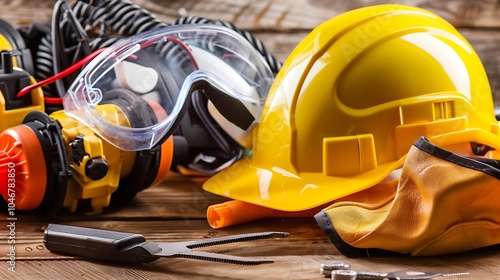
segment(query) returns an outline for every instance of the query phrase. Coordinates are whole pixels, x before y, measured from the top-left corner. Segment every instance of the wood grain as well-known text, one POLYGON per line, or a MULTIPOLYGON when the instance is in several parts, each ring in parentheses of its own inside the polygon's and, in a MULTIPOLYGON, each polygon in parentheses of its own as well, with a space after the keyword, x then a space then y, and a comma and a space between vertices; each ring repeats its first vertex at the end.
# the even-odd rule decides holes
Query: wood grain
MULTIPOLYGON (((148 241, 161 242, 171 242, 202 239, 243 233, 263 231, 282 231, 289 232, 289 237, 269 240, 260 240, 216 246, 197 250, 249 257, 264 257, 274 259, 274 263, 250 267, 183 259, 161 259, 152 263, 137 265, 127 265, 96 261, 73 256, 51 253, 43 245, 43 232, 48 223, 26 212, 17 214, 16 231, 16 273, 8 272, 7 253, 11 245, 7 243, 8 233, 5 227, 0 228, 0 257, 0 279, 178 279, 324 279, 319 272, 320 263, 329 260, 340 260, 350 263, 356 270, 383 272, 405 269, 435 271, 446 273, 465 272, 472 273, 466 279, 489 279, 493 276, 500 276, 500 251, 478 251, 441 257, 397 258, 371 258, 349 259, 339 253, 315 223, 313 218, 292 218, 282 219, 270 218, 221 229, 212 229, 202 215, 209 204, 219 202, 226 199, 202 193, 200 182, 189 180, 172 172, 164 183, 141 192, 132 205, 105 215, 85 216, 65 214, 60 217, 61 223, 78 226, 143 234, 148 241), (181 205, 190 205, 200 201, 195 211, 185 213, 181 205), (170 204, 174 207, 162 207, 162 204, 170 204)), ((6 215, 1 213, 0 220, 5 221, 6 215)))

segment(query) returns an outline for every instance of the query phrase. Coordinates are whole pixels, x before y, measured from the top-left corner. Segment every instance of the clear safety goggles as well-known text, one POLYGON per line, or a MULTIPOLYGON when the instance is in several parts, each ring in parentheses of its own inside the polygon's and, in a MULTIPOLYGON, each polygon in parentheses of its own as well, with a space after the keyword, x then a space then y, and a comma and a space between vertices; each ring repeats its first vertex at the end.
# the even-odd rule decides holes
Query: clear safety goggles
POLYGON ((66 113, 87 125, 108 142, 123 150, 131 151, 149 149, 162 142, 172 135, 189 106, 193 93, 204 94, 211 103, 225 119, 244 130, 249 130, 259 120, 264 102, 274 77, 262 56, 244 37, 230 29, 215 25, 194 25, 188 24, 161 28, 123 39, 112 45, 97 56, 83 69, 63 97, 63 105, 66 113), (127 121, 117 121, 111 117, 117 112, 104 104, 114 104, 120 107, 126 116, 127 121))

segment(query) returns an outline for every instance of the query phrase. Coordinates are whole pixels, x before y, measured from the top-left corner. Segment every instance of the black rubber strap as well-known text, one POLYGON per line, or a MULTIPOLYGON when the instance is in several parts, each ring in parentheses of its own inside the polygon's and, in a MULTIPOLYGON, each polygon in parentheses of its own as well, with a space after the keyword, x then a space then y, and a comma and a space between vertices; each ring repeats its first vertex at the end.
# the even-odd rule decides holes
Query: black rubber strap
POLYGON ((354 258, 359 257, 384 257, 405 256, 409 256, 404 254, 399 253, 375 248, 366 249, 353 247, 344 241, 337 233, 334 227, 331 223, 326 211, 324 209, 317 213, 314 217, 320 227, 330 240, 340 253, 348 257, 354 258))
POLYGON ((482 172, 487 174, 497 179, 500 179, 500 161, 492 159, 486 158, 480 158, 464 157, 434 145, 425 137, 420 137, 413 145, 420 150, 439 158, 446 161, 451 162, 464 167, 482 172))

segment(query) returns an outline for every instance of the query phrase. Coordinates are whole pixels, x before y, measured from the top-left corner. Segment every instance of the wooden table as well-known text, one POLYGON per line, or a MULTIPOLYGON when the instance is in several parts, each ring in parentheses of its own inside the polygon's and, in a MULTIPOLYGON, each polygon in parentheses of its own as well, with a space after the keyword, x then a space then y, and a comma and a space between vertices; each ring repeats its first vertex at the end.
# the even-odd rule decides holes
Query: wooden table
MULTIPOLYGON (((263 240, 217 246, 206 250, 242 256, 259 256, 272 258, 274 263, 252 266, 242 266, 185 259, 161 259, 152 263, 137 265, 125 265, 101 262, 51 253, 43 245, 43 231, 48 223, 29 213, 16 212, 15 231, 15 244, 8 244, 11 233, 5 212, 0 213, 0 279, 325 279, 319 272, 320 264, 328 260, 348 261, 355 270, 383 272, 402 269, 433 271, 446 273, 469 272, 469 276, 462 279, 500 279, 500 253, 496 251, 471 252, 449 256, 409 258, 371 258, 349 259, 339 254, 316 224, 313 218, 266 219, 216 230, 208 225, 205 214, 207 206, 227 200, 201 190, 201 182, 172 173, 163 183, 141 192, 131 204, 116 212, 92 216, 62 214, 56 222, 64 224, 144 234, 149 241, 179 241, 208 238, 259 231, 289 231, 289 236, 283 239, 263 240), (11 245, 15 247, 15 272, 9 271, 9 254, 11 245)), ((169 22, 181 15, 196 15, 232 21, 239 27, 250 31, 264 42, 270 51, 283 61, 299 41, 313 28, 324 21, 342 12, 368 4, 387 3, 411 4, 430 9, 444 17, 455 25, 474 46, 485 63, 498 105, 500 99, 499 66, 500 25, 498 1, 491 0, 475 1, 458 0, 442 1, 411 0, 401 1, 385 1, 299 0, 295 1, 275 0, 227 1, 223 0, 181 1, 135 0, 138 4, 158 15, 162 20, 169 22)), ((22 0, 14 1, 0 0, 0 10, 4 11, 0 17, 16 26, 33 22, 49 22, 54 0, 34 1, 22 0)))
POLYGON ((290 232, 287 238, 257 240, 249 242, 227 244, 198 250, 245 256, 260 256, 273 259, 274 263, 263 264, 256 266, 245 266, 188 259, 164 258, 151 263, 136 265, 127 265, 95 261, 72 256, 51 253, 43 245, 43 231, 48 223, 26 213, 16 212, 15 231, 15 245, 9 245, 8 241, 10 234, 6 215, 2 213, 0 220, 3 224, 0 231, 0 279, 325 279, 320 273, 320 263, 329 260, 340 260, 350 263, 354 270, 384 272, 402 269, 436 271, 445 273, 466 272, 471 274, 463 279, 491 279, 496 276, 500 279, 500 251, 472 252, 443 257, 373 258, 349 259, 339 253, 322 232, 313 218, 290 218, 284 219, 270 218, 216 230, 210 227, 205 217, 206 208, 210 205, 221 202, 227 199, 203 191, 200 181, 192 180, 172 172, 163 183, 139 193, 136 199, 129 205, 116 212, 93 216, 78 216, 64 213, 55 222, 63 224, 127 232, 139 233, 145 236, 148 241, 164 241, 168 242, 192 240, 261 231, 281 231, 290 232), (15 272, 10 271, 9 256, 10 246, 15 246, 15 272))

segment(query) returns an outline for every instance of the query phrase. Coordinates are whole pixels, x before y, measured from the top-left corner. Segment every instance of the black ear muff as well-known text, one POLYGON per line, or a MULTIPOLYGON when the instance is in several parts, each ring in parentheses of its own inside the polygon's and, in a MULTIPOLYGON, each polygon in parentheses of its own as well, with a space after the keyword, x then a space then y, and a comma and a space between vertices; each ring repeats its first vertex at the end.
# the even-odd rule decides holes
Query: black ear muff
POLYGON ((23 69, 28 72, 31 76, 35 76, 35 69, 31 51, 28 47, 27 49, 24 39, 19 31, 15 29, 12 25, 5 21, 0 19, 0 36, 2 36, 9 42, 11 49, 2 49, 7 46, 0 46, 0 50, 11 50, 16 60, 18 67, 23 69))
POLYGON ((207 82, 206 85, 203 89, 204 93, 207 97, 214 105, 224 117, 230 121, 238 127, 244 130, 248 129, 252 124, 255 120, 255 118, 252 114, 244 105, 241 101, 221 91, 207 82))
MULTIPOLYGON (((150 149, 137 152, 136 160, 130 174, 120 180, 118 188, 111 196, 110 208, 118 208, 128 203, 134 199, 137 193, 152 185, 158 172, 160 166, 161 150, 160 144, 150 149)), ((150 126, 158 122, 153 110, 147 102, 128 90, 124 89, 113 89, 105 94, 105 98, 102 103, 107 104, 113 104, 119 107, 127 117, 132 127, 141 127, 150 126)))
POLYGON ((197 114, 200 118, 200 120, 220 147, 224 152, 229 154, 233 153, 233 146, 238 143, 226 136, 222 130, 211 116, 207 108, 208 99, 204 93, 200 91, 204 90, 198 90, 193 93, 192 99, 192 103, 193 107, 197 114))

